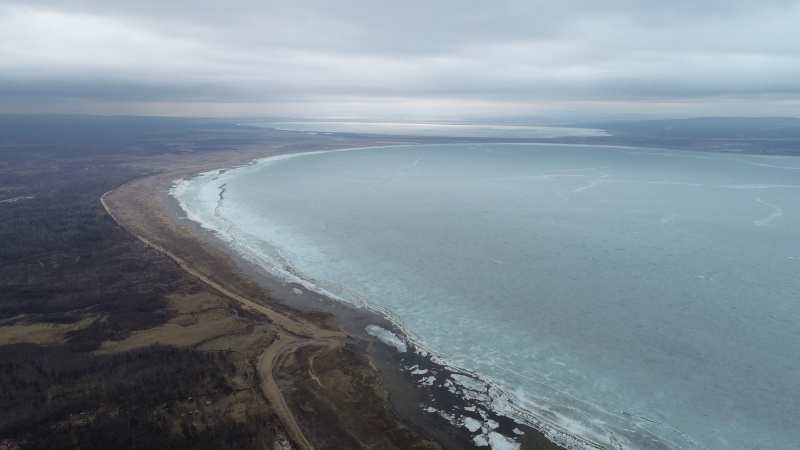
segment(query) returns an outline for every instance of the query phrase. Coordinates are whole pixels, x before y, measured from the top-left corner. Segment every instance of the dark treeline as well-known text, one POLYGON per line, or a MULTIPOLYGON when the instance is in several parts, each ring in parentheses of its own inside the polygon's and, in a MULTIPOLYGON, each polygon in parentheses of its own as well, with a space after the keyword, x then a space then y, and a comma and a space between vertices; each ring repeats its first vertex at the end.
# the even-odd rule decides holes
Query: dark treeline
POLYGON ((100 201, 102 194, 148 172, 125 165, 134 157, 174 152, 203 151, 196 148, 219 136, 208 131, 231 130, 231 124, 201 120, 134 117, 34 116, 0 116, 0 326, 22 322, 73 323, 89 313, 103 319, 80 333, 70 336, 89 351, 107 339, 122 339, 132 331, 151 327, 170 319, 165 295, 195 289, 198 283, 186 278, 172 261, 144 247, 116 224, 104 210, 100 201))
POLYGON ((86 350, 94 350, 105 340, 126 338, 132 331, 148 328, 166 321, 170 316, 165 295, 192 289, 191 283, 171 261, 143 247, 116 224, 105 212, 99 200, 102 194, 141 174, 129 169, 120 168, 114 161, 94 160, 74 160, 69 158, 34 156, 36 157, 6 159, 0 167, 0 197, 19 200, 0 202, 0 325, 24 322, 72 323, 91 313, 104 320, 71 337, 86 350))
POLYGON ((139 156, 196 151, 206 148, 218 150, 222 140, 228 145, 255 142, 254 138, 248 136, 231 120, 185 118, 130 116, 33 115, 32 115, 22 116, 0 116, 0 135, 7 153, 13 152, 26 156, 38 155, 67 157, 126 156, 139 156), (220 138, 227 132, 231 134, 229 139, 220 138), (210 132, 214 133, 212 137, 201 136, 210 132))
POLYGON ((195 413, 209 424, 199 429, 189 420, 186 413, 233 394, 235 387, 227 381, 236 369, 228 354, 223 352, 205 353, 169 347, 155 346, 118 354, 100 355, 74 352, 67 346, 40 346, 32 344, 14 344, 0 347, 0 402, 7 407, 0 408, 0 436, 24 436, 30 448, 139 448, 145 444, 159 448, 232 448, 225 445, 237 445, 241 448, 255 447, 254 440, 269 423, 267 417, 244 424, 238 422, 215 411, 195 413))
POLYGON ((255 140, 227 123, 192 119, 0 116, 0 327, 32 323, 73 324, 88 318, 89 324, 66 333, 58 345, 11 344, 0 347, 0 438, 27 442, 27 448, 256 448, 258 439, 275 436, 268 413, 240 412, 236 418, 223 415, 224 408, 210 408, 195 415, 179 398, 205 396, 213 400, 233 395, 235 368, 228 355, 159 346, 109 355, 91 353, 106 341, 124 339, 132 333, 165 323, 174 315, 167 300, 170 295, 195 292, 202 287, 197 280, 186 276, 172 260, 148 248, 118 226, 105 212, 100 201, 102 194, 148 172, 126 164, 139 157, 167 153, 200 152, 255 140))

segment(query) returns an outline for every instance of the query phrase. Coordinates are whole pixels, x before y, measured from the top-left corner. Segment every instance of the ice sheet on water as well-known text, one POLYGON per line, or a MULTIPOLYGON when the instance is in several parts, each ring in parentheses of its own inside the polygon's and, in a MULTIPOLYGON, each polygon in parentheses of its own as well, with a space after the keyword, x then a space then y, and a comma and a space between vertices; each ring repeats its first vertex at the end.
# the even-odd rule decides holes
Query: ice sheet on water
POLYGON ((420 381, 420 384, 426 386, 432 386, 435 382, 436 381, 435 377, 431 376, 425 378, 420 381))
MULTIPOLYGON (((432 360, 477 376, 444 380, 446 387, 530 425, 552 426, 551 433, 571 443, 570 432, 612 447, 611 433, 637 443, 662 438, 674 448, 697 447, 674 429, 697 437, 706 447, 717 448, 721 439, 762 440, 775 449, 797 441, 797 428, 786 429, 777 413, 795 407, 781 392, 797 391, 797 377, 786 368, 796 367, 797 325, 774 317, 797 317, 795 273, 775 265, 776 259, 796 263, 799 253, 796 171, 763 163, 762 157, 608 148, 476 145, 447 147, 397 147, 388 151, 352 152, 344 159, 331 154, 281 161, 280 172, 298 162, 303 184, 294 185, 290 176, 265 187, 262 175, 237 186, 231 171, 209 175, 208 188, 195 199, 200 223, 225 228, 212 213, 223 181, 232 200, 249 192, 280 192, 281 208, 299 205, 300 220, 285 226, 291 239, 277 243, 324 268, 305 288, 319 290, 318 280, 333 280, 364 295, 370 304, 392 315, 419 353, 429 349, 432 360), (341 238, 333 258, 319 259, 294 233, 305 224, 323 224, 319 242, 326 244, 341 238), (732 391, 740 401, 723 411, 711 406, 729 401, 732 391), (436 172, 437 159, 448 175, 424 179, 423 174, 436 172), (477 176, 455 170, 470 167, 489 170, 477 176), (419 237, 432 230, 447 230, 427 241, 419 237), (339 199, 325 195, 357 185, 339 199), (767 378, 775 389, 757 388, 767 378), (455 248, 438 246, 447 240, 456 244, 455 248), (423 274, 433 274, 435 283, 428 283, 423 274), (391 189, 381 189, 384 180, 391 181, 391 189), (443 192, 458 194, 450 202, 443 192), (425 289, 448 285, 433 293, 425 289), (739 326, 745 316, 748 327, 739 326)), ((259 222, 261 216, 226 210, 240 232, 259 222)), ((236 243, 258 255, 261 242, 236 243)), ((178 189, 176 195, 190 197, 194 188, 178 189)), ((779 162, 787 167, 800 161, 796 158, 779 162)))
POLYGON ((485 383, 479 380, 469 376, 461 374, 452 374, 452 378, 460 385, 464 388, 472 391, 479 392, 484 392, 488 389, 485 383))

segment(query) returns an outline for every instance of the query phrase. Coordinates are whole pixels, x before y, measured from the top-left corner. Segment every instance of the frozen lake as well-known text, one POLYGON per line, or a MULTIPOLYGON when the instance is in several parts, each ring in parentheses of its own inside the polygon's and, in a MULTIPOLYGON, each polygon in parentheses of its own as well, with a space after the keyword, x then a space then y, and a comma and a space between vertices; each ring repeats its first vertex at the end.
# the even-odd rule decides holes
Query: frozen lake
POLYGON ((190 218, 215 231, 237 251, 286 279, 302 278, 307 286, 383 312, 401 326, 417 345, 493 383, 492 407, 527 423, 542 421, 553 430, 563 430, 610 448, 797 449, 800 402, 800 158, 704 153, 597 146, 462 144, 373 148, 276 157, 235 169, 211 172, 177 183, 173 191, 190 218))

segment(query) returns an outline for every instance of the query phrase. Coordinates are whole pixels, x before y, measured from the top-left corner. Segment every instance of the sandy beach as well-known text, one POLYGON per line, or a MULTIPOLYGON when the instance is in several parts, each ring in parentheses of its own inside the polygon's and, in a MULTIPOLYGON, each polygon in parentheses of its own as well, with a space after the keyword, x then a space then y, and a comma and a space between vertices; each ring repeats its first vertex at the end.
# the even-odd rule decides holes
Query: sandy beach
MULTIPOLYGON (((293 448, 467 448, 475 446, 474 434, 461 424, 453 424, 447 417, 454 411, 478 411, 481 405, 472 404, 450 391, 420 384, 420 377, 407 369, 414 366, 444 380, 452 372, 415 352, 398 353, 364 331, 365 325, 376 324, 391 330, 391 323, 367 311, 330 300, 299 286, 281 282, 265 271, 235 254, 209 232, 182 217, 183 212, 168 192, 174 180, 205 171, 247 164, 255 159, 299 150, 256 145, 231 151, 151 158, 132 163, 145 168, 158 168, 160 173, 135 180, 103 196, 103 205, 118 223, 148 246, 169 256, 183 269, 234 303, 257 322, 268 326, 275 336, 269 343, 260 342, 253 351, 260 392, 282 423, 293 448), (424 411, 420 405, 431 399, 446 407, 438 411, 424 411)), ((550 442, 538 431, 485 410, 484 415, 498 424, 498 431, 516 438, 522 448, 561 448, 550 442)), ((380 145, 379 141, 359 139, 354 142, 326 142, 323 146, 311 145, 298 151, 380 145)), ((169 333, 156 333, 161 343, 169 343, 169 333)))

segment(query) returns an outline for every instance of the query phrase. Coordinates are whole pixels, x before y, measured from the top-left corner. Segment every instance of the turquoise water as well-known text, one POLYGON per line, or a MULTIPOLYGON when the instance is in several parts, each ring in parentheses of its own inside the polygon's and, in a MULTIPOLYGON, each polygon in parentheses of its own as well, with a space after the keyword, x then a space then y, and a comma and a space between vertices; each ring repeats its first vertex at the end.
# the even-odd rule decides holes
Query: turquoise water
POLYGON ((486 400, 496 410, 543 429, 552 436, 581 447, 569 434, 611 448, 797 449, 800 376, 800 158, 735 155, 591 146, 486 144, 371 148, 274 158, 223 172, 215 171, 178 183, 173 191, 190 218, 215 231, 237 251, 283 277, 385 313, 406 331, 410 339, 451 365, 465 369, 492 385, 486 400))

